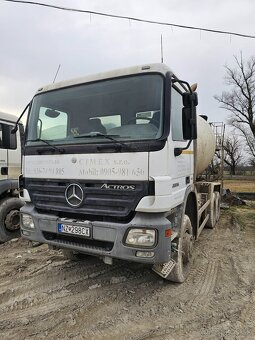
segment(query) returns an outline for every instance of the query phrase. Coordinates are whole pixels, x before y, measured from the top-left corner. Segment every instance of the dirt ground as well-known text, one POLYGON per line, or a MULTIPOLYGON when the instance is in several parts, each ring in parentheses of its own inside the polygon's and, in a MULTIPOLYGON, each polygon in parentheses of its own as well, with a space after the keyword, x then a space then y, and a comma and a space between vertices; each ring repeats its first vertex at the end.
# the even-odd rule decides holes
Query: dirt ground
POLYGON ((217 228, 204 230, 195 245, 192 270, 186 282, 182 284, 167 283, 149 269, 139 264, 127 263, 119 261, 112 266, 105 265, 98 259, 90 257, 83 261, 73 262, 64 259, 60 251, 49 250, 45 244, 34 248, 25 240, 21 239, 12 241, 0 246, 0 339, 130 339, 134 340, 153 339, 225 339, 255 339, 255 209, 240 207, 223 211, 217 228))

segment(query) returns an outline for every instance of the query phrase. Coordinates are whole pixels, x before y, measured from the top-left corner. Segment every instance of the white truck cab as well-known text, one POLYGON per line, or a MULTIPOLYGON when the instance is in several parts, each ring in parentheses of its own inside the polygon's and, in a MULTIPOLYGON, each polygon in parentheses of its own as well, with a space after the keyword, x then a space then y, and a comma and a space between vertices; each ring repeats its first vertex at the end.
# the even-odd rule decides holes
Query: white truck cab
MULTIPOLYGON (((196 114, 197 96, 187 82, 178 79, 165 64, 152 64, 113 71, 50 85, 40 88, 33 99, 29 112, 23 160, 22 176, 20 184, 26 204, 21 210, 23 237, 48 244, 52 247, 65 249, 65 254, 72 256, 83 253, 102 257, 107 264, 115 258, 152 264, 156 272, 167 279, 179 282, 184 281, 188 274, 193 241, 210 219, 211 213, 218 201, 219 185, 196 185, 197 161, 197 119, 196 114), (201 189, 204 200, 199 199, 198 188, 201 189), (202 200, 206 205, 201 206, 202 200)), ((204 121, 202 130, 209 129, 206 139, 209 147, 202 160, 207 166, 214 152, 213 142, 210 143, 210 126, 204 121)))

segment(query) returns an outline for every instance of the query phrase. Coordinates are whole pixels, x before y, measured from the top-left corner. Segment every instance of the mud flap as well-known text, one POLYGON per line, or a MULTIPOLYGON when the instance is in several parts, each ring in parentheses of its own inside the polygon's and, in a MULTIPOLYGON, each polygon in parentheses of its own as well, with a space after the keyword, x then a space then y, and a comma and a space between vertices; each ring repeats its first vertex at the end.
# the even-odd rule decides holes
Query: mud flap
POLYGON ((176 264, 176 261, 172 260, 174 259, 169 259, 171 260, 166 263, 162 264, 157 264, 153 265, 152 270, 159 275, 164 278, 167 278, 170 273, 173 269, 176 264))

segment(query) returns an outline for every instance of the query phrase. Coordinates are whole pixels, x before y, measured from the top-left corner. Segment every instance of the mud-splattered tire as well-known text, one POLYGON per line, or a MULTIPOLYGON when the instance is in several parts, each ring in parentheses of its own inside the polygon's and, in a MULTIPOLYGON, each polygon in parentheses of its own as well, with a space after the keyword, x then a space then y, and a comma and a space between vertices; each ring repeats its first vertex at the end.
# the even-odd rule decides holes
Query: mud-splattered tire
POLYGON ((177 245, 178 252, 174 252, 173 258, 176 262, 176 264, 166 279, 170 281, 180 283, 184 282, 189 274, 191 265, 192 250, 193 246, 193 234, 192 225, 190 219, 188 215, 184 215, 183 220, 180 236, 176 239, 174 241, 177 245))
POLYGON ((215 192, 215 196, 216 194, 215 198, 216 212, 216 222, 219 220, 220 216, 220 194, 219 192, 215 192))
POLYGON ((20 216, 19 212, 20 208, 25 204, 19 198, 11 197, 10 198, 6 198, 0 201, 0 243, 3 243, 13 238, 19 237, 20 235, 20 216))
POLYGON ((212 198, 211 202, 209 206, 209 218, 205 226, 208 228, 212 229, 215 227, 216 223, 219 218, 220 201, 220 197, 218 192, 214 192, 212 196, 212 198))

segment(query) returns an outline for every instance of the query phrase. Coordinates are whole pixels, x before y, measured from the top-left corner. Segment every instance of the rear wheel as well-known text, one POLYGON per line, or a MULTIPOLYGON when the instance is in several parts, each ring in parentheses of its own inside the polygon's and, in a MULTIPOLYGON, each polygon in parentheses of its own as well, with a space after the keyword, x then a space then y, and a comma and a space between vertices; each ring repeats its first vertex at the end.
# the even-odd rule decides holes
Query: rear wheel
POLYGON ((215 192, 216 197, 215 200, 216 204, 215 202, 216 208, 216 222, 219 220, 220 216, 220 194, 219 192, 215 192))
POLYGON ((206 227, 212 229, 214 228, 220 216, 220 196, 219 192, 214 192, 212 195, 211 204, 210 202, 209 209, 209 218, 206 224, 206 227))
POLYGON ((3 243, 13 238, 21 236, 20 235, 20 215, 19 211, 20 209, 24 204, 21 199, 13 197, 9 197, 4 199, 0 201, 0 243, 3 243))
POLYGON ((172 257, 176 262, 174 267, 166 279, 170 281, 175 282, 181 283, 185 281, 190 271, 193 245, 193 231, 191 222, 189 216, 185 214, 183 218, 183 222, 182 224, 180 236, 173 241, 176 243, 176 251, 172 257))

